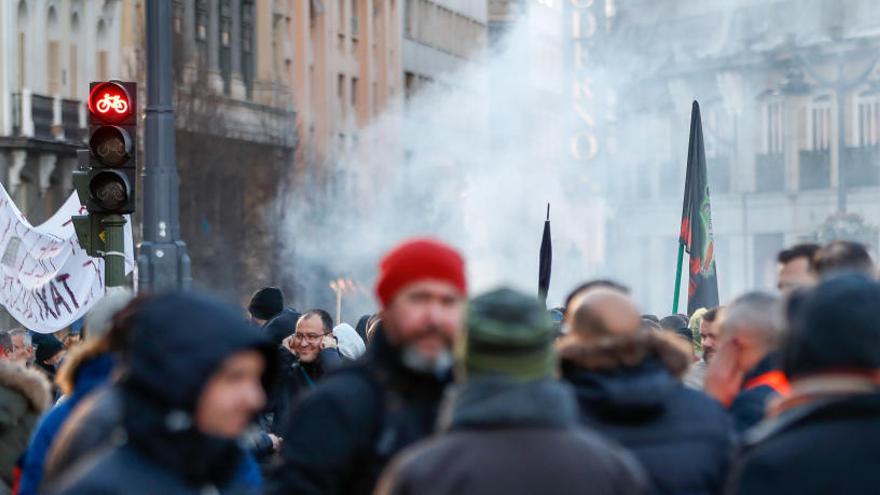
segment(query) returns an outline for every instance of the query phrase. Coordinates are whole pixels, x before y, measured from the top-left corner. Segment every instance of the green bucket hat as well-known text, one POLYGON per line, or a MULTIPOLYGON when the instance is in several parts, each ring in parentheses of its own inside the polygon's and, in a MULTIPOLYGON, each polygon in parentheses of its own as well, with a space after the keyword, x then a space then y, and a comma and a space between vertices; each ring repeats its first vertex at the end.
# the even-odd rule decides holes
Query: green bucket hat
POLYGON ((467 328, 465 338, 459 340, 457 351, 458 375, 460 380, 476 375, 486 375, 503 376, 522 381, 528 381, 554 377, 557 366, 557 359, 553 345, 554 333, 552 321, 537 297, 528 296, 508 288, 500 288, 476 297, 470 302, 467 328))

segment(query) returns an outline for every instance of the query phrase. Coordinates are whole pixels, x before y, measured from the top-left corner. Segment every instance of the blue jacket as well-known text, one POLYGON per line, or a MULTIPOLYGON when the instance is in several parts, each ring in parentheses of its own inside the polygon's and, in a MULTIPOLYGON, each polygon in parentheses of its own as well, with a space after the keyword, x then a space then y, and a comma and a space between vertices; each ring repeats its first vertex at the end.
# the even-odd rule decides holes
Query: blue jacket
POLYGON ((74 390, 70 395, 51 409, 43 416, 33 434, 23 460, 19 491, 19 495, 38 495, 43 473, 44 462, 55 438, 70 414, 83 398, 99 387, 108 383, 115 361, 111 354, 102 354, 90 359, 79 362, 77 368, 74 372, 74 390))

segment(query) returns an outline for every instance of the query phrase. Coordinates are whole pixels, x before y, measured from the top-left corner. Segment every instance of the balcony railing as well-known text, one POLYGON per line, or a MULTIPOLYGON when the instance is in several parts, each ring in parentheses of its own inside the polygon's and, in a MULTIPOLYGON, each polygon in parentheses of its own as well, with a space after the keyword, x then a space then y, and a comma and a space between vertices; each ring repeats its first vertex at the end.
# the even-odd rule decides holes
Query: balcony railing
POLYGON ((784 155, 780 153, 770 153, 766 154, 757 154, 755 157, 755 190, 758 192, 776 192, 785 190, 785 164, 784 155))
POLYGON ((14 136, 20 136, 38 139, 81 143, 85 140, 86 132, 84 125, 85 109, 81 101, 75 100, 70 100, 36 94, 25 90, 21 92, 12 94, 12 116, 13 120, 12 131, 14 136))
POLYGON ((846 187, 875 186, 880 185, 880 146, 868 146, 864 147, 846 147, 844 151, 840 165, 840 180, 842 185, 846 187))
POLYGON ((803 150, 799 152, 799 189, 804 190, 824 189, 830 187, 831 164, 830 155, 830 150, 803 150))

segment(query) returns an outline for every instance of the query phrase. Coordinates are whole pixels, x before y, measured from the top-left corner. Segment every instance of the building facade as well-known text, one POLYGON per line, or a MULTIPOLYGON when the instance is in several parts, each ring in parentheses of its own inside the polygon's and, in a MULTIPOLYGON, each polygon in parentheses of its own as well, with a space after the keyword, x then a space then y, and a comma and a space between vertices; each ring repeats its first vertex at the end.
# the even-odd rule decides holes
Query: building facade
MULTIPOLYGON (((285 2, 267 0, 172 0, 173 62, 172 67, 177 124, 176 155, 180 181, 181 234, 189 248, 195 285, 238 301, 262 285, 277 284, 278 261, 276 254, 279 241, 273 226, 284 213, 284 203, 274 199, 286 197, 297 139, 294 106, 286 70, 294 56, 287 34, 294 15, 285 2)), ((12 0, 0 2, 0 180, 29 220, 35 224, 50 216, 73 191, 72 172, 77 166, 75 151, 86 147, 87 98, 90 81, 113 79, 139 82, 140 113, 146 109, 145 0, 12 0)), ((139 127, 138 146, 143 146, 143 126, 139 127)), ((136 244, 141 232, 134 228, 136 244)), ((140 166, 146 162, 141 151, 140 166)))
POLYGON ((610 201, 609 242, 605 269, 630 283, 648 310, 664 313, 671 307, 691 100, 701 103, 710 189, 719 288, 722 302, 749 288, 773 289, 775 282, 775 257, 779 250, 798 242, 849 236, 867 243, 876 255, 880 220, 880 150, 878 141, 880 14, 871 1, 782 0, 771 2, 745 1, 735 3, 708 0, 684 9, 670 8, 671 2, 617 2, 616 22, 605 40, 618 65, 627 69, 628 83, 619 83, 619 121, 608 125, 621 146, 598 162, 612 171, 604 186, 610 201))

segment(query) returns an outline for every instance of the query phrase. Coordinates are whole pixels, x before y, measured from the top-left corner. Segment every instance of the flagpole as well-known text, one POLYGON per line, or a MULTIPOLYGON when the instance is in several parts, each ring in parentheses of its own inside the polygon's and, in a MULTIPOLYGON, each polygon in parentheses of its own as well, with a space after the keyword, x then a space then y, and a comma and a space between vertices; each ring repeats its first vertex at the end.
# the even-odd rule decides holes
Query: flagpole
POLYGON ((682 268, 683 262, 684 248, 684 244, 679 243, 679 247, 675 280, 674 297, 673 305, 672 310, 672 314, 678 314, 678 310, 680 291, 682 268))

